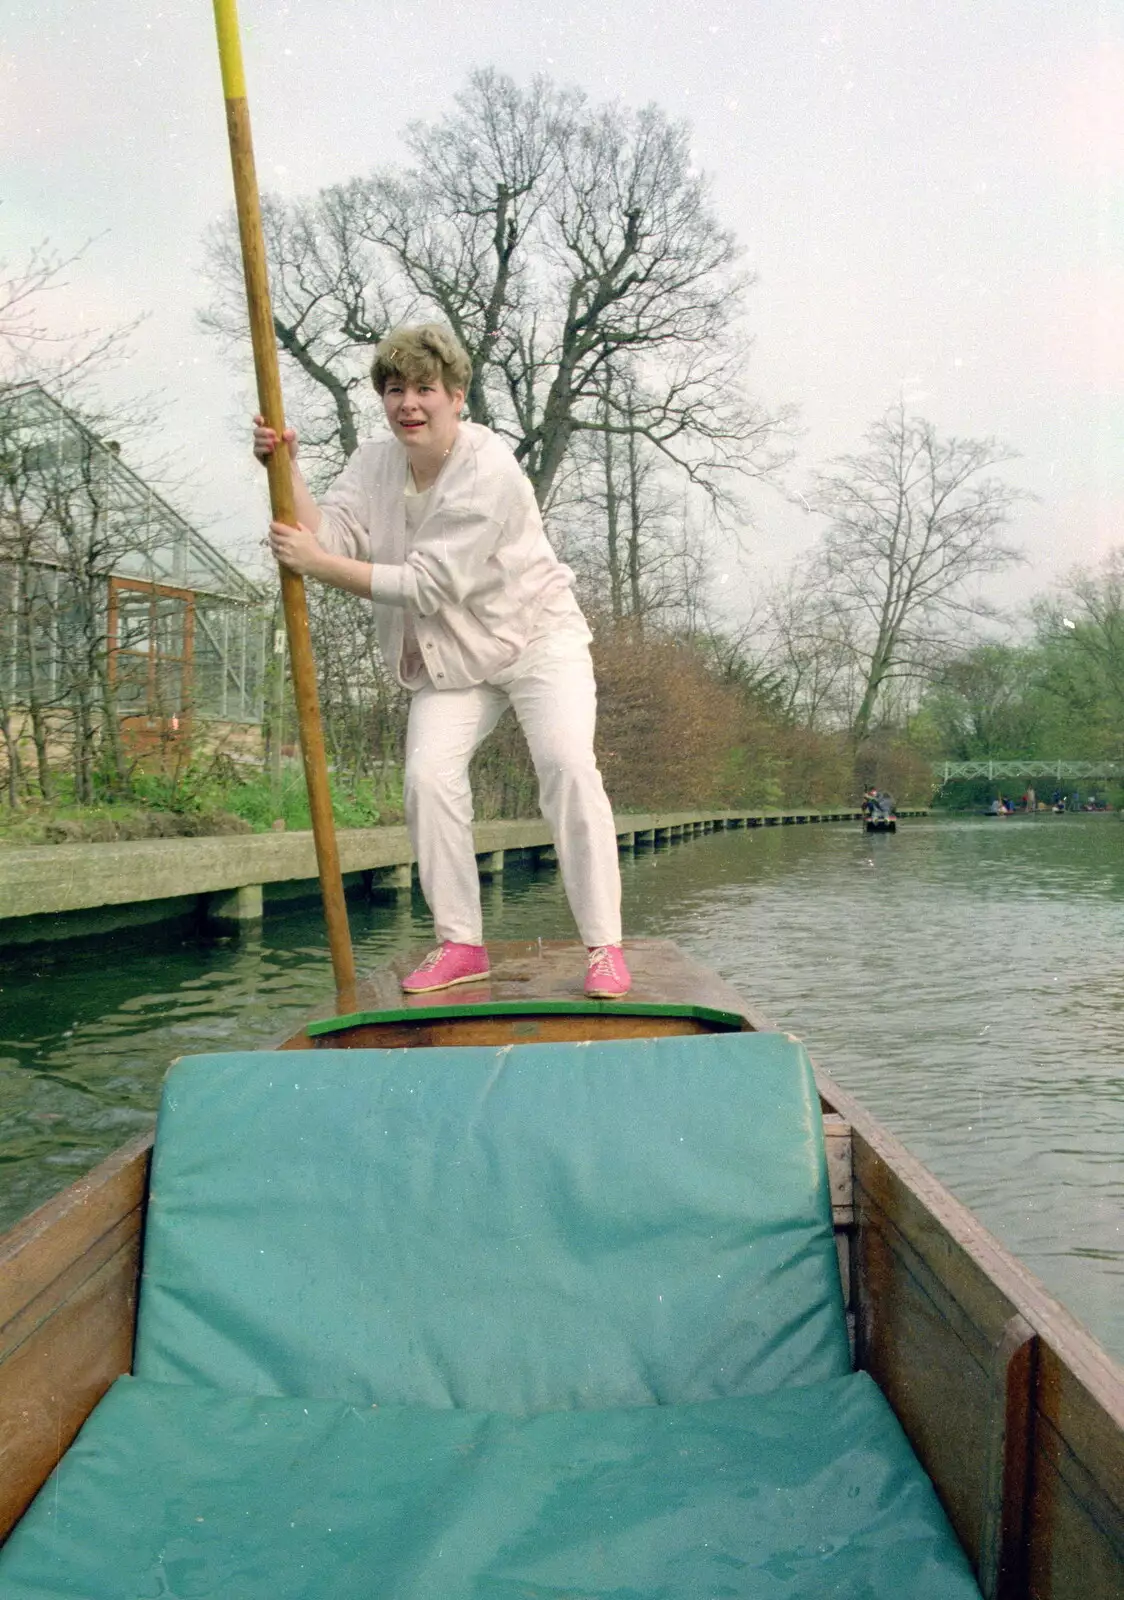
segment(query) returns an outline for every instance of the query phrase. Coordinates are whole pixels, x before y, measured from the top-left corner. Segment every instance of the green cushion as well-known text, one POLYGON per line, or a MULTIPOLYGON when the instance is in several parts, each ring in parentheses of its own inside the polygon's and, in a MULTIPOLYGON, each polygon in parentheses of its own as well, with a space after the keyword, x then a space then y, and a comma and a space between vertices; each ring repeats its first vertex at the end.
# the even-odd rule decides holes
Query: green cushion
POLYGON ((632 1041, 449 1050, 254 1052, 184 1059, 170 1074, 160 1112, 145 1244, 136 1374, 152 1381, 207 1384, 241 1393, 329 1396, 362 1405, 408 1404, 528 1414, 553 1409, 697 1401, 826 1380, 850 1369, 816 1091, 805 1050, 781 1034, 733 1034, 632 1041))
POLYGON ((817 1386, 692 1406, 553 1413, 529 1419, 445 1410, 361 1410, 339 1402, 230 1396, 202 1389, 121 1380, 104 1400, 0 1556, 0 1591, 6 1600, 317 1600, 602 1600, 712 1600, 716 1596, 776 1600, 979 1600, 979 1593, 932 1490, 875 1385, 861 1374, 817 1386))

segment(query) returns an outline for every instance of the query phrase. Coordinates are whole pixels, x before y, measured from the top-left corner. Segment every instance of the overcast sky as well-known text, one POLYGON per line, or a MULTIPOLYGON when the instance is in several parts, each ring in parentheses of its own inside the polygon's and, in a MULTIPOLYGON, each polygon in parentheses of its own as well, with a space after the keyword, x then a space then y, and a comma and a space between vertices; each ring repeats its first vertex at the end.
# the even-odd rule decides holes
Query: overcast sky
MULTIPOLYGON (((439 116, 472 67, 491 64, 524 82, 536 72, 634 106, 651 101, 691 123, 697 162, 712 175, 717 212, 743 243, 759 281, 750 299, 755 391, 767 404, 798 403, 805 428, 793 488, 813 463, 858 447, 864 428, 901 394, 944 433, 999 436, 1022 454, 1011 476, 1041 501, 1020 511, 1014 534, 1032 563, 1007 589, 1023 596, 1124 539, 1124 10, 1095 0, 847 0, 711 0, 711 4, 514 0, 410 6, 366 0, 243 0, 240 8, 260 183, 293 196, 402 157, 396 131, 409 119, 439 116)), ((227 552, 249 548, 264 519, 264 488, 237 431, 253 389, 194 323, 202 301, 201 234, 232 200, 211 5, 202 0, 40 0, 8 3, 0 29, 0 256, 11 266, 43 238, 63 251, 96 240, 52 304, 58 328, 111 324, 150 312, 119 388, 165 393, 162 417, 196 488, 181 504, 227 552)), ((808 544, 817 525, 770 495, 760 495, 740 589, 808 544)))

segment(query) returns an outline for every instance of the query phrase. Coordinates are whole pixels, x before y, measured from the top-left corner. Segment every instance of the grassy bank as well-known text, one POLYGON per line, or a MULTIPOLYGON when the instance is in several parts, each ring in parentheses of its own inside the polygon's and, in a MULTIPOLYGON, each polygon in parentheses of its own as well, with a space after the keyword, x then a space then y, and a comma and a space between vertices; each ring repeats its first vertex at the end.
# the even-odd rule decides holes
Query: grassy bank
MULTIPOLYGON (((287 767, 278 785, 262 772, 201 775, 199 781, 170 785, 166 780, 140 776, 128 793, 82 807, 65 795, 52 803, 30 800, 16 810, 0 810, 0 847, 256 833, 278 828, 301 830, 311 826, 302 768, 297 764, 287 767)), ((337 827, 364 828, 402 820, 400 791, 395 784, 379 803, 369 785, 365 794, 334 783, 331 794, 337 827)))
MULTIPOLYGON (((932 793, 932 769, 916 750, 894 735, 875 735, 857 749, 845 733, 814 731, 788 720, 762 691, 712 651, 658 632, 618 629, 598 635, 593 648, 598 681, 597 756, 611 803, 616 811, 816 808, 854 804, 871 783, 893 794, 902 805, 927 805, 932 793)), ((0 809, 0 845, 88 842, 309 828, 310 824, 301 763, 287 756, 278 781, 243 749, 191 750, 179 743, 129 764, 102 759, 89 778, 93 803, 76 805, 75 779, 63 760, 44 778, 26 751, 17 806, 0 809)), ((402 822, 401 770, 409 697, 397 687, 337 706, 327 683, 322 689, 336 822, 343 829, 402 822)), ((472 761, 471 776, 477 821, 537 816, 537 782, 525 740, 513 716, 506 715, 472 761)))

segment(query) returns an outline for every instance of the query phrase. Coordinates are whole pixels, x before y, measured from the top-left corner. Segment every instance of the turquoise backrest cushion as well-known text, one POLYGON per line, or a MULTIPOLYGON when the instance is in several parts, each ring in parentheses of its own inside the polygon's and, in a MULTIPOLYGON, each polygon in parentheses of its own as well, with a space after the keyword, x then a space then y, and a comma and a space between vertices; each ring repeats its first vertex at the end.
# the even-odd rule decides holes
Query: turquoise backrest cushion
POLYGON ((850 1369, 816 1092, 806 1052, 782 1034, 727 1035, 452 1050, 250 1052, 183 1059, 169 1075, 160 1112, 147 1223, 135 1372, 149 1381, 200 1383, 236 1392, 334 1397, 359 1405, 415 1404, 531 1414, 546 1410, 699 1401, 824 1381, 850 1369))

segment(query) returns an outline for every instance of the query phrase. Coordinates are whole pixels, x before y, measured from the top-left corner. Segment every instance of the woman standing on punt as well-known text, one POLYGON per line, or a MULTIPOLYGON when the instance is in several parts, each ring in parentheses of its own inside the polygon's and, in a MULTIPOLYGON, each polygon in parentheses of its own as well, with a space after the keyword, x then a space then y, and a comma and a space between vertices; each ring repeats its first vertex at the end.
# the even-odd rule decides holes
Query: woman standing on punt
MULTIPOLYGON (((589 958, 585 993, 608 1000, 626 994, 631 982, 621 949, 620 882, 615 826, 593 752, 596 694, 589 648, 591 633, 573 595, 573 573, 558 561, 546 538, 532 490, 508 446, 489 429, 460 419, 472 367, 466 353, 446 327, 425 324, 394 329, 377 347, 371 373, 392 437, 363 443, 318 503, 295 467, 297 437, 291 428, 284 435, 294 462, 297 527, 272 522, 269 543, 278 562, 296 572, 371 600, 380 647, 390 669, 411 693, 404 782, 406 816, 423 890, 440 944, 402 984, 406 992, 422 993, 484 978, 488 972, 473 836, 468 763, 510 703, 528 741, 539 784, 540 806, 553 831, 566 893, 589 958)), ((277 434, 256 418, 253 452, 263 462, 277 445, 277 434)))

